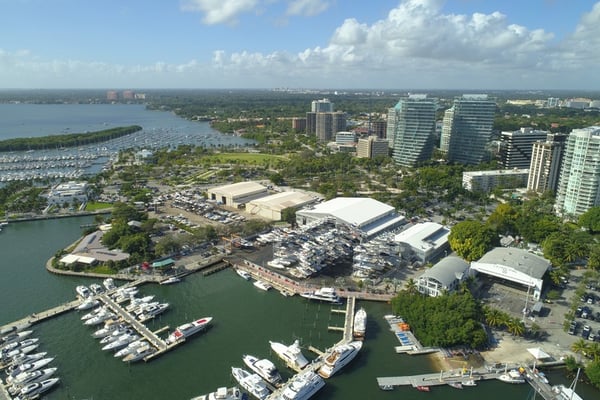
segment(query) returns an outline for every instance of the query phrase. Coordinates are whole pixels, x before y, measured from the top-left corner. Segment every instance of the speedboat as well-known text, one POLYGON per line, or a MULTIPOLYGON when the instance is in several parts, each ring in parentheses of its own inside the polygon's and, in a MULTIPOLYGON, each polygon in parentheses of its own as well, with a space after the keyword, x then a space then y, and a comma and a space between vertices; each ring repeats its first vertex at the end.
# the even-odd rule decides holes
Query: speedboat
POLYGON ((279 372, 275 366, 270 360, 266 359, 259 359, 252 355, 244 355, 243 358, 244 363, 254 372, 270 384, 274 386, 279 386, 282 382, 282 378, 279 372))
POLYGON ((55 385, 59 382, 59 378, 51 378, 39 382, 35 382, 25 386, 20 391, 18 396, 13 399, 15 400, 22 400, 34 398, 51 389, 55 385))
POLYGON ((270 284, 264 281, 258 280, 257 280, 252 284, 256 287, 262 290, 267 291, 271 289, 272 287, 270 284))
POLYGON ((355 314, 354 318, 353 329, 353 336, 356 338, 364 338, 366 330, 367 313, 365 309, 361 307, 355 314))
POLYGON ((199 396, 194 397, 189 400, 241 400, 247 398, 246 394, 242 393, 238 387, 233 387, 229 388, 225 387, 220 387, 214 392, 207 394, 199 396))
POLYGON ((130 343, 140 338, 140 336, 136 334, 125 333, 109 343, 102 347, 102 350, 106 351, 111 350, 115 351, 122 348, 126 346, 130 343))
POLYGON ((363 341, 353 341, 353 342, 341 344, 333 348, 333 351, 326 356, 324 362, 318 372, 321 377, 328 378, 333 375, 354 359, 362 347, 363 341))
POLYGON ((289 346, 283 344, 278 342, 274 342, 270 341, 270 345, 272 350, 282 359, 288 364, 295 366, 300 369, 304 368, 308 363, 308 361, 302 353, 300 347, 299 341, 295 340, 293 344, 289 346))
POLYGON ((266 384, 258 374, 253 374, 241 368, 232 367, 232 375, 240 385, 252 395, 260 400, 264 400, 268 396, 270 392, 266 385, 266 384))
POLYGON ((424 392, 430 392, 431 390, 432 389, 428 386, 418 385, 414 387, 419 391, 424 392))
POLYGON ((141 360, 151 355, 156 352, 156 349, 149 344, 145 345, 137 348, 131 353, 125 356, 123 359, 124 362, 136 362, 141 360))
POLYGON ((83 285, 79 285, 76 287, 76 291, 79 297, 83 299, 85 299, 91 296, 93 294, 92 293, 89 288, 83 285))
POLYGON ((88 298, 87 297, 78 307, 77 305, 77 310, 85 310, 96 307, 97 306, 100 304, 100 301, 96 299, 88 298))
POLYGON ((236 269, 236 273, 241 277, 246 280, 251 280, 251 274, 244 270, 240 269, 236 269))
POLYGON ((140 322, 144 322, 146 321, 154 318, 158 315, 166 311, 170 304, 166 303, 162 303, 147 309, 137 317, 140 322))
POLYGON ((342 301, 337 294, 334 288, 330 287, 323 287, 311 292, 300 293, 300 296, 313 300, 322 301, 338 304, 342 301))
POLYGON ((112 290, 116 288, 113 278, 107 278, 103 280, 103 285, 106 289, 108 291, 112 290))
POLYGON ((174 276, 173 276, 159 282, 161 285, 165 285, 177 283, 181 281, 181 278, 174 276))
POLYGON ((280 397, 276 398, 278 400, 306 400, 311 397, 325 385, 325 381, 317 374, 311 370, 308 370, 294 376, 287 384, 280 397))
POLYGON ((9 391, 13 396, 18 394, 21 388, 29 384, 34 382, 38 382, 50 378, 57 370, 56 366, 53 368, 48 368, 20 374, 12 381, 10 386, 9 391))
POLYGON ((184 340, 193 335, 207 328, 211 322, 213 318, 211 317, 204 317, 199 319, 182 325, 176 328, 174 332, 169 335, 166 340, 167 343, 174 343, 179 341, 184 340))
POLYGON ((9 372, 6 381, 10 383, 20 374, 26 372, 31 372, 42 368, 54 360, 54 358, 50 357, 48 358, 44 358, 30 363, 22 364, 18 365, 13 368, 9 368, 9 372))
POLYGON ((133 353, 139 348, 148 345, 148 342, 143 339, 139 339, 130 343, 115 353, 114 356, 116 358, 121 358, 133 353))
POLYGON ((517 384, 521 384, 526 382, 524 377, 523 376, 518 370, 514 369, 512 369, 499 376, 497 379, 501 381, 506 383, 517 384))
POLYGON ((7 345, 15 342, 19 342, 25 338, 33 333, 33 330, 26 330, 28 331, 15 332, 7 335, 1 338, 0 339, 0 349, 4 348, 7 345))

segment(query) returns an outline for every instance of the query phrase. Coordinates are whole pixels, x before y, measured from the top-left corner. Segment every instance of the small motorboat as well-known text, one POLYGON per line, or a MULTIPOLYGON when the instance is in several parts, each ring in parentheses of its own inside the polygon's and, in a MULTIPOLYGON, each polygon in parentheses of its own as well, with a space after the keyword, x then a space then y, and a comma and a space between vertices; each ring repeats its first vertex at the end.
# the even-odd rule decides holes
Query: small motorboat
POLYGON ((418 385, 414 387, 419 391, 424 392, 430 392, 431 390, 432 389, 428 386, 427 386, 418 385))

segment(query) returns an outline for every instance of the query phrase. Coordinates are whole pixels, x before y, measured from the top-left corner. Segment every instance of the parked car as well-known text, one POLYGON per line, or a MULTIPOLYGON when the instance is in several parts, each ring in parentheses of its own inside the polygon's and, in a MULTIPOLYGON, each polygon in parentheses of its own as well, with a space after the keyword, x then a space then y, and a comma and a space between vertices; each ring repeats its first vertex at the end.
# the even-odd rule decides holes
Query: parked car
POLYGON ((589 336, 591 332, 591 327, 589 325, 585 325, 582 332, 582 337, 585 339, 587 339, 589 336))
POLYGON ((570 324, 568 331, 568 334, 573 335, 575 335, 577 330, 578 324, 576 321, 572 321, 570 324))

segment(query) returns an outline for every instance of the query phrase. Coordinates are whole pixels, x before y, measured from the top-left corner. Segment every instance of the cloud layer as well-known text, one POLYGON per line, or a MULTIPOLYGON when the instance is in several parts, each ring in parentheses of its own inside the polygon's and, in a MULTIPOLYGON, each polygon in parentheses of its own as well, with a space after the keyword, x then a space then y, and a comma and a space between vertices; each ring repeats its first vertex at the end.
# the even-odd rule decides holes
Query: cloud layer
MULTIPOLYGON (((405 0, 388 12, 386 18, 367 24, 356 18, 347 19, 333 31, 326 45, 310 47, 294 54, 283 50, 267 53, 244 50, 228 53, 219 49, 202 61, 194 60, 181 64, 160 63, 132 66, 82 62, 75 60, 40 60, 26 51, 9 53, 0 49, 0 87, 13 87, 12 82, 28 82, 31 87, 47 87, 50 77, 64 88, 66 80, 73 81, 73 87, 85 86, 86 77, 95 76, 102 86, 143 87, 311 87, 346 88, 352 87, 401 88, 581 88, 599 87, 600 79, 595 72, 600 58, 600 3, 596 3, 588 13, 584 14, 569 36, 557 43, 552 33, 511 23, 510 18, 499 12, 464 15, 444 13, 441 0, 405 0)), ((188 10, 202 13, 205 24, 233 24, 241 14, 253 12, 273 4, 274 0, 187 0, 184 7, 188 10)), ((287 2, 286 16, 311 16, 325 11, 331 2, 313 0, 295 0, 287 2)))

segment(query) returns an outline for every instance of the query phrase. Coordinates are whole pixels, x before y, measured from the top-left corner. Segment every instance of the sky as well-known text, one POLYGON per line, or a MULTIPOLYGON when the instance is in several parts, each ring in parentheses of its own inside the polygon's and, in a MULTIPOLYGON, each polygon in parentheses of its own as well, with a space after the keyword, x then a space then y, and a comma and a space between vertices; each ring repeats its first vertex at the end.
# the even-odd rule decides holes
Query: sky
POLYGON ((119 89, 190 88, 392 89, 559 89, 600 90, 600 1, 590 0, 6 0, 0 0, 0 89, 109 88, 119 89))

